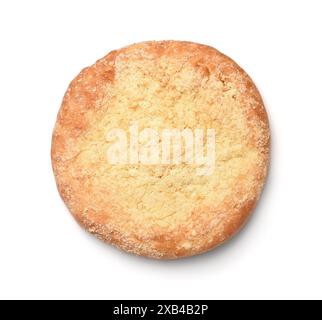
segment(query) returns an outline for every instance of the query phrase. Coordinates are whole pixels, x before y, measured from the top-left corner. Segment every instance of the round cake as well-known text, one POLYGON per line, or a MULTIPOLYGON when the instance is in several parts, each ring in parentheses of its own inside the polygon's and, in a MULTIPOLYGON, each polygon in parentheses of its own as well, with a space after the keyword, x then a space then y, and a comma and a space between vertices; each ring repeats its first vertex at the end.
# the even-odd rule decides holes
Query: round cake
POLYGON ((176 41, 150 41, 136 44, 111 52, 91 66, 82 70, 71 83, 64 97, 53 134, 52 145, 52 164, 59 192, 71 213, 84 228, 99 238, 128 252, 157 259, 175 259, 195 255, 211 250, 233 236, 244 224, 258 201, 268 171, 270 134, 267 115, 260 94, 251 79, 235 62, 212 47, 195 43, 176 41))

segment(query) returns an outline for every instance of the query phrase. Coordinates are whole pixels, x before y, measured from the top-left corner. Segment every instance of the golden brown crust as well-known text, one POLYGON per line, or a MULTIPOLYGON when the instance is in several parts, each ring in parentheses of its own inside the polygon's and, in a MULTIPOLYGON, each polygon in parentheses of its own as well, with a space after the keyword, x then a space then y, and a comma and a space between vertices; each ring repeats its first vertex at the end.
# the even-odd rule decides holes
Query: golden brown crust
POLYGON ((199 254, 214 248, 234 235, 246 221, 259 198, 267 173, 269 157, 269 128, 267 115, 260 95, 249 76, 232 60, 213 48, 195 43, 174 41, 139 43, 110 53, 92 66, 83 70, 71 83, 64 97, 53 134, 52 147, 52 163, 59 192, 70 211, 81 225, 101 239, 131 253, 159 259, 172 259, 199 254), (176 124, 180 127, 214 127, 218 132, 216 173, 210 178, 187 178, 192 173, 188 167, 172 168, 144 168, 140 166, 116 169, 109 167, 104 159, 106 144, 104 140, 105 129, 117 125, 121 126, 133 119, 159 127, 176 124), (134 177, 128 170, 135 170, 134 177))

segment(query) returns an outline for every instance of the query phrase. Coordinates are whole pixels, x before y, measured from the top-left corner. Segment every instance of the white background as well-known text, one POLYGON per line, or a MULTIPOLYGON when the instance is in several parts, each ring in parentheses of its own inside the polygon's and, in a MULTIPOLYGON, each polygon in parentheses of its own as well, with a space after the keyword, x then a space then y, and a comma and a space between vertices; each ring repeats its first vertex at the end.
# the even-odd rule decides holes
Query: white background
POLYGON ((322 298, 322 169, 322 126, 321 122, 322 110, 322 1, 221 1, 176 1, 172 0, 144 1, 79 1, 12 1, 0 1, 0 182, 1 194, 0 217, 0 298, 18 298, 45 299, 49 298, 120 299, 269 299, 322 298), (70 81, 82 68, 91 64, 111 50, 139 41, 163 39, 188 40, 208 44, 231 56, 252 76, 263 95, 270 118, 272 133, 272 157, 270 174, 264 193, 252 219, 239 235, 227 244, 208 254, 179 261, 155 261, 129 255, 102 243, 86 233, 76 224, 59 197, 54 181, 50 161, 51 134, 62 97, 70 81))

